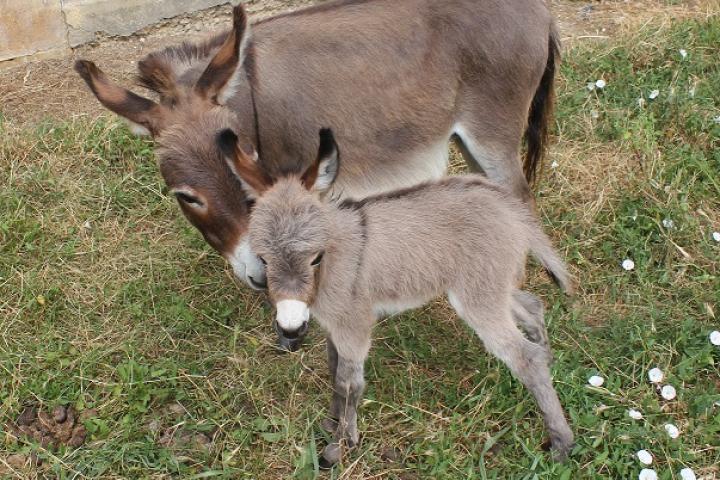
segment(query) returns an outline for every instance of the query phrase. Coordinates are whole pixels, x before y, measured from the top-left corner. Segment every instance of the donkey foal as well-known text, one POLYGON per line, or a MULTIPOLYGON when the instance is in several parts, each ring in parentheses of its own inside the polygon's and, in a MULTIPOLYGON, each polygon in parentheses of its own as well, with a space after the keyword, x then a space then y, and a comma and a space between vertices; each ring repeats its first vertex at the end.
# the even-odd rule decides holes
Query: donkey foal
POLYGON ((565 266, 527 206, 481 176, 454 177, 356 201, 322 201, 337 176, 339 156, 331 131, 322 129, 318 158, 303 175, 290 175, 274 180, 262 175, 252 157, 243 151, 232 131, 225 131, 217 138, 231 168, 256 202, 249 227, 251 247, 265 264, 270 298, 277 308, 276 323, 287 336, 305 330, 311 314, 327 332, 328 358, 333 387, 329 427, 334 433, 334 441, 324 449, 322 461, 326 467, 340 460, 342 446, 353 447, 359 440, 356 409, 365 386, 363 368, 371 343, 371 329, 380 316, 417 307, 445 293, 454 309, 477 333, 487 350, 503 361, 537 399, 557 459, 566 457, 574 438, 550 379, 549 362, 551 358, 540 299, 515 289, 515 279, 523 268, 528 251, 536 257, 565 291, 572 289, 565 266))

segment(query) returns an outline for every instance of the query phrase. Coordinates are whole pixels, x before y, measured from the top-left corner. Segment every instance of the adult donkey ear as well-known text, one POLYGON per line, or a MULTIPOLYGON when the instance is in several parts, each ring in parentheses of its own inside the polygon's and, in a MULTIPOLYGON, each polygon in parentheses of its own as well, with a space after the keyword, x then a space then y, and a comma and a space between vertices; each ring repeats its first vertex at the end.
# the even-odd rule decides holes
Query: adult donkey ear
POLYGON ((225 41, 195 84, 195 92, 202 97, 210 100, 223 106, 234 94, 239 82, 240 68, 244 59, 245 52, 250 36, 247 16, 241 4, 233 8, 233 27, 225 41))
POLYGON ((235 176, 242 184, 247 197, 251 199, 256 199, 272 185, 272 181, 259 166, 257 162, 257 154, 253 149, 249 154, 241 147, 238 136, 231 129, 225 129, 218 134, 217 139, 217 143, 225 158, 227 165, 235 176))
POLYGON ((327 128, 322 128, 319 133, 320 140, 317 159, 305 172, 302 176, 302 181, 304 185, 308 190, 316 192, 322 195, 328 191, 335 181, 339 172, 339 151, 332 130, 327 128))
POLYGON ((168 112, 164 107, 148 99, 142 97, 113 83, 92 61, 78 60, 74 66, 77 73, 81 76, 98 99, 105 107, 131 122, 133 129, 135 133, 148 134, 155 136, 164 128, 168 112))

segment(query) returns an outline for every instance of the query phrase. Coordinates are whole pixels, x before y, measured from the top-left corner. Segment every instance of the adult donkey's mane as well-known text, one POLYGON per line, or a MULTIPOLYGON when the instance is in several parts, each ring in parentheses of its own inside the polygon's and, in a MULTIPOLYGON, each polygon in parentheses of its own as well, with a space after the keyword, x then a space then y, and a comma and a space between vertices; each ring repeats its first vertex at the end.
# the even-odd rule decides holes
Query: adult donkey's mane
MULTIPOLYGON (((140 85, 161 94, 168 94, 176 88, 178 83, 191 83, 187 81, 183 82, 183 75, 188 71, 197 66, 205 66, 211 59, 227 38, 231 30, 226 30, 199 42, 184 42, 179 45, 174 45, 149 54, 137 63, 139 72, 137 80, 140 85)), ((202 73, 201 69, 197 76, 202 73)))

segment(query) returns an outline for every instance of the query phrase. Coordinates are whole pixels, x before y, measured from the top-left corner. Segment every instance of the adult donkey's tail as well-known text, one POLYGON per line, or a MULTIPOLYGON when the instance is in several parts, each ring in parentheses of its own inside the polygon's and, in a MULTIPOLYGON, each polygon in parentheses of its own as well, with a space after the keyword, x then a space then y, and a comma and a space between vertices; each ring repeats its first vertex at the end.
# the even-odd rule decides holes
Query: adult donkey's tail
POLYGON ((526 179, 532 184, 536 177, 547 147, 549 128, 554 108, 554 82, 556 70, 556 66, 560 59, 560 45, 558 33, 556 27, 552 25, 548 41, 548 53, 546 67, 531 104, 525 134, 526 152, 523 164, 526 179))

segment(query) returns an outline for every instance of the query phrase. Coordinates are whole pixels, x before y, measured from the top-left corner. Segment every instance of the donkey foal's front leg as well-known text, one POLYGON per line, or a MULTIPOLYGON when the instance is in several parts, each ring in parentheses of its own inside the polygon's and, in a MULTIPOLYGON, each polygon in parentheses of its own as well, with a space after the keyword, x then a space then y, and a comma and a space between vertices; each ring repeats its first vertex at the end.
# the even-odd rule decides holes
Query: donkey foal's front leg
POLYGON ((362 396, 365 384, 364 379, 364 362, 346 359, 339 355, 334 383, 333 402, 331 406, 331 415, 335 413, 332 409, 338 408, 338 420, 333 442, 326 446, 320 459, 320 463, 323 468, 328 468, 339 461, 342 455, 343 446, 347 448, 353 448, 359 441, 359 434, 357 426, 357 406, 362 396))
POLYGON ((341 413, 343 405, 345 404, 345 398, 334 388, 336 379, 336 375, 338 364, 338 354, 337 349, 329 335, 326 337, 328 366, 330 377, 330 381, 333 388, 332 398, 328 417, 323 420, 321 424, 324 430, 330 433, 335 433, 341 413))

